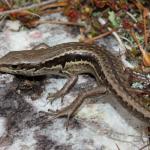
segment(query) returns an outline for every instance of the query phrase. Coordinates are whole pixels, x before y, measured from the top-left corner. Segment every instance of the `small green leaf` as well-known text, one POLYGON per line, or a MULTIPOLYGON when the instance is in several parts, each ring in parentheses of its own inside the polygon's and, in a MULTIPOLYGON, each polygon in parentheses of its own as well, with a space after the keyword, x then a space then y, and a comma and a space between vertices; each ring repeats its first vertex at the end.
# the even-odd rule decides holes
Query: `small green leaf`
POLYGON ((114 27, 119 27, 119 17, 116 17, 115 13, 113 12, 115 11, 110 11, 108 12, 109 16, 108 18, 111 23, 113 26, 114 27))
POLYGON ((92 16, 93 14, 93 17, 97 17, 100 16, 100 12, 93 12, 92 16))

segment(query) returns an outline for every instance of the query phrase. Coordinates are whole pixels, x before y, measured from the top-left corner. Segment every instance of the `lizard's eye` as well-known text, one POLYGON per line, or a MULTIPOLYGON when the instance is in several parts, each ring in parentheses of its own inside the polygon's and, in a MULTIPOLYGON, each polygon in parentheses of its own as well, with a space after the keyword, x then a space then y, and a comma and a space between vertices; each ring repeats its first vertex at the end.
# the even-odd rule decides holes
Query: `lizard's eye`
POLYGON ((11 68, 13 69, 17 69, 18 66, 16 65, 12 65, 11 68))

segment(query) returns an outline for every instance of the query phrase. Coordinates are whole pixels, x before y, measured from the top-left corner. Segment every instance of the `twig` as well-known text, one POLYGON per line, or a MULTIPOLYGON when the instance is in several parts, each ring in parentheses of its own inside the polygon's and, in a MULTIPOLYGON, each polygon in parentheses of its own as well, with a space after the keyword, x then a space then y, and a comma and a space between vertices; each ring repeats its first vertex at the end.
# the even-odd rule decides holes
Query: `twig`
POLYGON ((56 20, 46 21, 41 21, 43 20, 36 22, 39 24, 45 23, 54 24, 66 25, 77 26, 85 27, 84 26, 84 25, 80 23, 71 22, 63 21, 56 20))
POLYGON ((115 31, 117 30, 115 29, 113 29, 109 31, 94 37, 90 39, 87 39, 83 42, 90 43, 91 43, 96 40, 102 38, 111 34, 115 31))
POLYGON ((134 32, 131 30, 130 33, 132 37, 138 46, 144 56, 145 53, 145 50, 143 48, 140 44, 134 32))
POLYGON ((146 18, 148 14, 148 12, 149 12, 147 8, 144 8, 143 13, 143 17, 144 31, 144 39, 145 47, 147 47, 147 43, 148 45, 147 40, 148 40, 147 35, 146 22, 146 18))
POLYGON ((67 2, 63 1, 59 1, 61 2, 57 2, 52 4, 48 4, 41 7, 40 10, 43 10, 56 7, 63 7, 67 5, 67 2))
POLYGON ((142 150, 148 147, 149 145, 150 147, 150 143, 146 145, 139 149, 140 150, 142 150))
POLYGON ((10 8, 11 8, 11 4, 7 1, 9 0, 3 0, 2 2, 8 6, 10 8))
POLYGON ((135 34, 131 29, 130 32, 130 33, 133 38, 137 44, 142 54, 143 58, 143 63, 144 65, 149 67, 150 65, 150 53, 149 53, 143 49, 143 48, 139 42, 135 34))
MULTIPOLYGON (((118 32, 113 32, 113 34, 116 39, 119 43, 123 51, 122 53, 124 56, 125 51, 126 53, 126 48, 123 43, 121 39, 117 33, 118 32)), ((111 28, 109 28, 107 29, 111 30, 111 28)))
POLYGON ((48 14, 49 16, 51 14, 63 12, 64 8, 61 7, 60 9, 60 7, 56 9, 50 9, 44 10, 42 9, 39 15, 43 16, 44 15, 48 14))
POLYGON ((145 73, 144 75, 143 71, 141 74, 141 72, 137 72, 129 68, 126 68, 125 70, 125 74, 126 73, 130 75, 135 79, 139 79, 140 81, 149 82, 150 84, 150 78, 146 76, 148 75, 145 73))
MULTIPOLYGON (((19 8, 6 11, 0 12, 0 15, 4 15, 12 13, 14 13, 25 10, 33 8, 35 8, 45 5, 50 4, 48 3, 53 3, 52 0, 50 0, 36 4, 33 4, 29 6, 19 8)), ((54 4, 52 4, 52 5, 53 5, 54 4)), ((55 5, 55 7, 56 7, 56 6, 55 5)))
MULTIPOLYGON (((129 91, 136 94, 149 94, 150 92, 149 90, 141 89, 132 88, 128 88, 129 91)), ((144 100, 143 99, 143 101, 144 101, 144 100)), ((146 100, 145 99, 145 101, 146 101, 146 100)))
POLYGON ((120 39, 122 39, 126 41, 131 45, 133 45, 133 44, 130 39, 127 38, 123 36, 120 36, 120 39))
POLYGON ((116 142, 116 146, 118 150, 120 150, 120 149, 117 143, 116 142))
POLYGON ((126 14, 131 17, 133 21, 137 23, 137 19, 129 12, 127 10, 126 14))
POLYGON ((23 13, 31 15, 36 16, 40 18, 40 15, 37 14, 27 10, 25 10, 21 12, 23 12, 23 13))

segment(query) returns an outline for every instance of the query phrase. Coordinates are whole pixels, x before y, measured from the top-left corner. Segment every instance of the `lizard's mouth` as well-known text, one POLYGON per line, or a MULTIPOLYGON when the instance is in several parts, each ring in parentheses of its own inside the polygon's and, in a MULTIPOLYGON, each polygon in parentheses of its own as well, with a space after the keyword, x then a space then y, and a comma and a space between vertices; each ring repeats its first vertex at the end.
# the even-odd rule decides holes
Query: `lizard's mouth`
POLYGON ((10 67, 2 66, 4 67, 0 67, 0 73, 3 73, 17 75, 24 75, 29 76, 27 75, 32 76, 34 74, 35 68, 27 68, 29 69, 25 68, 20 68, 16 66, 8 66, 10 67))
POLYGON ((2 63, 4 64, 0 64, 0 70, 6 71, 5 70, 7 71, 8 70, 16 70, 20 68, 21 67, 17 64, 10 64, 2 63))
POLYGON ((15 74, 20 74, 20 72, 23 72, 24 70, 24 72, 32 68, 27 67, 27 68, 23 65, 15 65, 11 64, 13 65, 0 65, 0 72, 2 73, 15 74))
POLYGON ((13 71, 12 67, 9 67, 3 66, 1 67, 0 68, 0 72, 3 73, 12 73, 14 70, 13 71))

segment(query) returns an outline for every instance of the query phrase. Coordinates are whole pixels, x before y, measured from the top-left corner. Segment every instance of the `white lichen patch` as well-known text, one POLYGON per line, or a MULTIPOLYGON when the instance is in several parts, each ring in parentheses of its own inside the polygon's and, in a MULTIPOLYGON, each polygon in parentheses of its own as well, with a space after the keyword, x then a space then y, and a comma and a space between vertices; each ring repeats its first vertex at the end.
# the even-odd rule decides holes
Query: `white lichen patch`
POLYGON ((36 140, 34 139, 35 131, 38 129, 36 128, 33 128, 29 129, 23 129, 22 132, 18 133, 19 134, 18 138, 15 138, 13 144, 6 148, 9 150, 35 150, 35 148, 36 140))
POLYGON ((61 105, 61 101, 60 99, 62 98, 56 99, 55 100, 52 104, 51 101, 47 99, 48 93, 54 93, 61 89, 66 81, 66 79, 60 79, 50 78, 48 81, 50 84, 47 85, 46 88, 41 97, 39 97, 36 101, 32 101, 30 97, 26 97, 27 102, 28 102, 33 105, 34 109, 39 112, 39 111, 43 111, 48 112, 48 108, 49 109, 57 110, 61 105))
POLYGON ((128 135, 132 134, 136 136, 139 133, 125 122, 125 121, 116 111, 110 104, 106 103, 107 104, 91 104, 87 105, 81 109, 77 116, 78 117, 82 119, 86 119, 87 121, 91 122, 93 121, 98 123, 96 124, 102 124, 104 123, 108 125, 111 131, 112 130, 115 132, 121 132, 119 133, 128 135), (113 116, 113 120, 112 118, 113 116))
POLYGON ((0 139, 6 132, 6 118, 2 117, 0 117, 0 139))
POLYGON ((8 83, 9 83, 13 81, 14 77, 13 75, 7 74, 1 74, 0 77, 0 84, 1 82, 0 87, 4 86, 2 85, 8 83))
POLYGON ((4 30, 7 30, 18 31, 21 25, 19 21, 10 21, 8 20, 5 25, 4 30))

